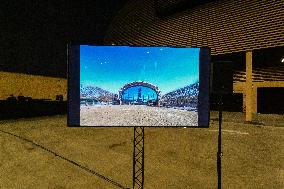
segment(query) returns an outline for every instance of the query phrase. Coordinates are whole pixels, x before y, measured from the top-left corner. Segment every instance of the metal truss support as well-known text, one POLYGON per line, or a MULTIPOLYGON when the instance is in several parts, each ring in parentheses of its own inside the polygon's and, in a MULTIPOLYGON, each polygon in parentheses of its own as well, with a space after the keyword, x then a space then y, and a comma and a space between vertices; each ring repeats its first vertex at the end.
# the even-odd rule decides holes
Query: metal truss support
POLYGON ((133 160, 133 189, 143 189, 144 187, 144 127, 134 127, 134 141, 133 160))

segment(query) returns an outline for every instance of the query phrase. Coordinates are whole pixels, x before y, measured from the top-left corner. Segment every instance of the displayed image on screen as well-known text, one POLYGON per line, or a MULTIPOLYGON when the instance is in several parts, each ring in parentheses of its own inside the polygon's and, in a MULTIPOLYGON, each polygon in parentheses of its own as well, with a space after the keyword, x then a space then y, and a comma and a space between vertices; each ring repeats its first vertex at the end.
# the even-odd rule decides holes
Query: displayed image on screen
MULTIPOLYGON (((79 66, 77 65, 79 80, 79 107, 79 115, 77 123, 81 126, 165 126, 180 126, 189 127, 208 126, 205 121, 201 126, 199 117, 201 109, 200 108, 200 90, 200 48, 149 47, 121 46, 101 46, 79 45, 79 66)), ((207 116, 206 121, 208 121, 209 113, 203 115, 207 116)))

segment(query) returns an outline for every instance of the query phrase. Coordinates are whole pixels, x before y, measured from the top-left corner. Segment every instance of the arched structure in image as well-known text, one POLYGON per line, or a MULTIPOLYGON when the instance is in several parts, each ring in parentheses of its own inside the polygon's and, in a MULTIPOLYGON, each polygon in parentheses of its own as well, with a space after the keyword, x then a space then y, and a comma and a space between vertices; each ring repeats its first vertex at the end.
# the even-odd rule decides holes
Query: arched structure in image
POLYGON ((119 91, 119 96, 120 104, 140 104, 138 105, 144 104, 159 105, 160 96, 161 92, 158 87, 150 83, 142 81, 136 81, 134 82, 128 83, 123 86, 119 91))

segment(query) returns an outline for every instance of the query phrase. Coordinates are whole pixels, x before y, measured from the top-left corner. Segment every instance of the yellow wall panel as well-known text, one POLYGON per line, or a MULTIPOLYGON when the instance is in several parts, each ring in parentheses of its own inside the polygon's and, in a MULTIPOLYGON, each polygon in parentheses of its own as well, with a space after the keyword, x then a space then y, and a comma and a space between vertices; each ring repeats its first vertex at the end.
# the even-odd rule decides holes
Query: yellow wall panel
POLYGON ((67 100, 67 79, 61 78, 56 78, 41 76, 31 75, 19 73, 0 72, 0 100, 4 100, 12 94, 16 96, 22 95, 26 97, 31 97, 34 99, 42 99, 40 98, 56 100, 56 95, 63 95, 64 100, 67 100))

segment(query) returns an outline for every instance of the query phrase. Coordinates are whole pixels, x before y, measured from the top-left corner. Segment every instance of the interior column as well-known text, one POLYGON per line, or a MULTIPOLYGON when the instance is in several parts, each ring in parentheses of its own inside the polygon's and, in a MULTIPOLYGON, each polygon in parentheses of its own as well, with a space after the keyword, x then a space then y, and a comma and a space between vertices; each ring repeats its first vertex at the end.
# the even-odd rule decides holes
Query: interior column
POLYGON ((246 95, 245 99, 246 115, 245 120, 248 121, 252 121, 252 111, 253 99, 252 82, 252 51, 247 51, 246 54, 246 78, 245 95, 246 95))

